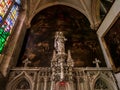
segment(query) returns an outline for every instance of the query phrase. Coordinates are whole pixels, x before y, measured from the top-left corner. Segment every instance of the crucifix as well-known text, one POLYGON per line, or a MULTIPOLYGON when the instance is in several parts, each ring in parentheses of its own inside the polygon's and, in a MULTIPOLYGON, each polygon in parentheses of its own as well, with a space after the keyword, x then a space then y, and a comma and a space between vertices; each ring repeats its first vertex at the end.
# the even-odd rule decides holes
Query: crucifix
POLYGON ((99 67, 99 63, 101 63, 101 61, 96 58, 95 57, 95 61, 92 62, 97 65, 96 66, 98 69, 99 67))
POLYGON ((28 64, 32 62, 31 61, 30 62, 28 58, 23 61, 24 65, 24 67, 28 67, 28 64))

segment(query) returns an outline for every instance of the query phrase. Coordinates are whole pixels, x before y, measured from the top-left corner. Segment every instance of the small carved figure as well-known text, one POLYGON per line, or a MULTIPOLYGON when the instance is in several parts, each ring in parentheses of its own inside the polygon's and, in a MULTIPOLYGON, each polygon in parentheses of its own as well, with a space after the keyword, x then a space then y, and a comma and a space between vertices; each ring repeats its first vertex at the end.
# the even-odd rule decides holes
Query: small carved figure
POLYGON ((55 41, 54 46, 56 50, 60 55, 60 53, 64 53, 65 52, 65 48, 64 43, 67 39, 64 37, 62 32, 60 31, 61 32, 56 32, 55 39, 55 41))

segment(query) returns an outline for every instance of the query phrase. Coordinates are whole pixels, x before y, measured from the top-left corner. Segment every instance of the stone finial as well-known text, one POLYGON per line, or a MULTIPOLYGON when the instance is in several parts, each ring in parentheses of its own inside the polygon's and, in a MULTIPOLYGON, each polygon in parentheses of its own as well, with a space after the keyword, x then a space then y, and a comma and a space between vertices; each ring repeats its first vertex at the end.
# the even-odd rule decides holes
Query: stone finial
POLYGON ((68 50, 68 53, 67 64, 73 67, 74 65, 73 59, 72 59, 70 50, 68 50))
POLYGON ((99 63, 101 63, 101 61, 96 58, 95 57, 95 61, 92 62, 97 65, 96 66, 98 69, 99 67, 99 63))
POLYGON ((53 52, 52 61, 55 61, 56 59, 56 54, 55 49, 53 52))

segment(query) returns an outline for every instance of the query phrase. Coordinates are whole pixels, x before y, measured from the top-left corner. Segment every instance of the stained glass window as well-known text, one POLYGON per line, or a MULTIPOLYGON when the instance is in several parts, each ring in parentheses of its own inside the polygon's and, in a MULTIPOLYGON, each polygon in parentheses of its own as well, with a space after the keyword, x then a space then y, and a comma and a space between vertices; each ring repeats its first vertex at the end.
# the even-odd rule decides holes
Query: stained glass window
POLYGON ((20 0, 15 0, 16 3, 20 5, 21 1, 20 3, 20 0))
MULTIPOLYGON (((20 4, 20 0, 16 0, 16 4, 15 2, 12 7, 9 12, 9 13, 4 21, 2 25, 2 27, 0 27, 0 53, 2 53, 2 51, 6 42, 7 38, 10 34, 11 33, 13 28, 15 24, 15 22, 18 16, 18 12, 19 8, 18 4, 20 4)), ((0 3, 1 1, 0 5, 0 10, 1 11, 3 11, 5 12, 0 12, 0 22, 1 24, 3 20, 3 18, 5 15, 7 11, 10 6, 11 4, 12 6, 12 0, 1 0, 0 3), (1 8, 2 7, 5 7, 4 10, 2 9, 4 8, 1 8)))
POLYGON ((2 21, 9 8, 12 3, 12 0, 0 0, 0 23, 2 23, 2 21))

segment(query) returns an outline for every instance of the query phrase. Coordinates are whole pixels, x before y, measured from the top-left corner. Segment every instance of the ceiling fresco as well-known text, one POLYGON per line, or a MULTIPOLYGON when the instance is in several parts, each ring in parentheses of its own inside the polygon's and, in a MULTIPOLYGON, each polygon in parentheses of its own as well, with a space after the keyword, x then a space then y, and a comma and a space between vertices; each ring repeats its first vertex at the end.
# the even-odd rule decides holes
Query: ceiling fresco
POLYGON ((26 36, 24 41, 22 50, 20 55, 18 65, 16 66, 23 66, 22 61, 27 58, 32 62, 29 66, 42 67, 46 67, 50 66, 50 61, 51 61, 54 48, 54 40, 55 32, 58 31, 62 31, 67 39, 66 43, 65 44, 66 48, 66 52, 67 54, 67 50, 71 50, 72 55, 71 53, 73 60, 74 58, 75 66, 77 67, 96 66, 92 64, 92 63, 95 58, 97 58, 102 62, 101 66, 106 66, 105 63, 100 47, 97 37, 96 32, 90 29, 90 25, 87 19, 84 15, 72 8, 66 6, 58 5, 57 6, 53 6, 45 9, 37 14, 33 19, 31 23, 31 28, 28 30, 27 31, 26 36))

